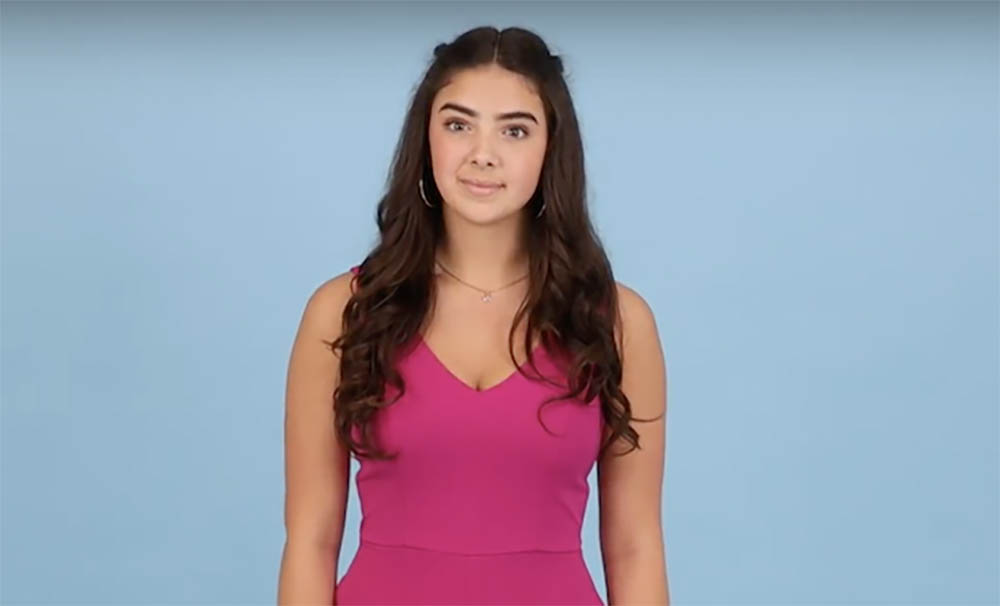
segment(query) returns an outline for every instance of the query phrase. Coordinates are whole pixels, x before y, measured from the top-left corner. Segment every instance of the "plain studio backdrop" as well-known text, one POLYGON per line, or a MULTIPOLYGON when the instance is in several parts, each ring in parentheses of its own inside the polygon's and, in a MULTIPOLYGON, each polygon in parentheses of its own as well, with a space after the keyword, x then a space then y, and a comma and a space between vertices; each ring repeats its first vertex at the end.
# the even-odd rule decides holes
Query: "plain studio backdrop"
MULTIPOLYGON (((306 298, 320 283, 358 263, 375 239, 374 212, 409 96, 436 45, 475 25, 522 26, 538 32, 563 56, 583 131, 592 215, 619 279, 646 297, 657 317, 668 368, 667 458, 663 516, 673 604, 983 604, 998 603, 998 4, 994 2, 473 3, 135 2, 2 2, 2 597, 4 604, 273 604, 283 537, 283 393, 289 350, 306 298)), ((584 556, 604 598, 597 526, 596 492, 592 491, 583 528, 584 556)), ((358 548, 356 461, 338 579, 358 548)))

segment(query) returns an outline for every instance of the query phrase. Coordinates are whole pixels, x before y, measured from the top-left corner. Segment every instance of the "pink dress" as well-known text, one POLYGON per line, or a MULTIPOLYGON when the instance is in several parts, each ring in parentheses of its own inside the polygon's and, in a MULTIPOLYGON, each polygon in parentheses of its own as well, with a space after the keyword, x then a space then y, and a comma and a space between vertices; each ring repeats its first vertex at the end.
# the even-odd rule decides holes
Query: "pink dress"
MULTIPOLYGON (((407 385, 402 399, 376 414, 374 430, 381 446, 400 455, 395 461, 361 460, 356 482, 362 513, 359 548, 335 591, 335 604, 548 604, 603 605, 582 556, 580 534, 589 490, 587 478, 597 459, 603 422, 597 397, 585 405, 580 401, 557 400, 542 409, 541 417, 554 436, 546 432, 536 416, 540 401, 561 389, 515 372, 498 384, 480 392, 456 378, 419 336, 400 353, 397 366, 407 385)), ((540 345, 534 352, 537 370, 565 385, 554 355, 540 345)), ((528 362, 522 368, 533 374, 528 362)), ((387 397, 396 395, 390 385, 387 397)))

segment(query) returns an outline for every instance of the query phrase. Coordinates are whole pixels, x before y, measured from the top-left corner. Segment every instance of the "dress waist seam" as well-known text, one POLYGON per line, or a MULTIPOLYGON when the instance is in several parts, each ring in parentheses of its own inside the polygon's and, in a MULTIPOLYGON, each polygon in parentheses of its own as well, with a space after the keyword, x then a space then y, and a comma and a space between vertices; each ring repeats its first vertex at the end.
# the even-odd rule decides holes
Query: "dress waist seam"
POLYGON ((460 556, 499 556, 523 554, 571 554, 582 553, 582 547, 556 550, 537 548, 496 552, 459 552, 412 545, 400 544, 391 544, 383 543, 366 539, 361 539, 360 545, 368 545, 379 548, 410 550, 460 556))

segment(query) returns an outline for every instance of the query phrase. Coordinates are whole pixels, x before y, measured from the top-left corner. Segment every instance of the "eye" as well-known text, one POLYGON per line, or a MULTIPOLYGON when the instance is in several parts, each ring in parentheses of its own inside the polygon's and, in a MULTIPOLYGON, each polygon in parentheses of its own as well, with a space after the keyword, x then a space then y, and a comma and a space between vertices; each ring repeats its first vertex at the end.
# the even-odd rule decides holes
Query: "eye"
POLYGON ((519 125, 515 125, 510 127, 511 130, 520 130, 523 134, 514 138, 518 139, 522 139, 528 136, 529 132, 525 127, 519 125))
MULTIPOLYGON (((522 139, 526 137, 530 134, 527 128, 521 125, 514 125, 506 129, 520 133, 514 136, 515 139, 522 139)), ((468 126, 464 121, 457 119, 449 119, 444 122, 445 129, 451 132, 458 132, 459 129, 452 128, 453 125, 459 125, 463 127, 468 126)))

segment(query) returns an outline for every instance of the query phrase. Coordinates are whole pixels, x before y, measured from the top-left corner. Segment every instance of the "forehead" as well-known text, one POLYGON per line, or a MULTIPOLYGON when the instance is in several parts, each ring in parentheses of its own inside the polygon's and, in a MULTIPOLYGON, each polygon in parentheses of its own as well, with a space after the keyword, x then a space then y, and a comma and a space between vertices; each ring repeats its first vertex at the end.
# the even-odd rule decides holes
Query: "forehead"
POLYGON ((487 118, 502 112, 520 110, 530 111, 543 120, 543 104, 532 83, 528 78, 495 65, 486 66, 462 70, 453 75, 437 93, 432 104, 432 111, 436 113, 440 106, 450 101, 462 104, 478 111, 487 118))

